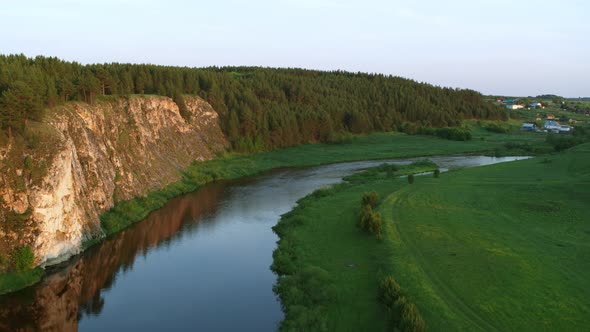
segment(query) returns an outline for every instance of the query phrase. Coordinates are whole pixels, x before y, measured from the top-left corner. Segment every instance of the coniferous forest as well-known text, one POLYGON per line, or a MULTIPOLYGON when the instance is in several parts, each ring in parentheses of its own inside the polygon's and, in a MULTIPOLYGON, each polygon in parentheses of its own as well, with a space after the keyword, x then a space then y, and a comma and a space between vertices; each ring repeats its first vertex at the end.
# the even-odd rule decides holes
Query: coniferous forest
POLYGON ((183 109, 183 95, 199 95, 208 101, 220 115, 221 126, 235 151, 259 151, 311 142, 331 142, 342 134, 397 130, 414 133, 421 128, 459 127, 461 120, 470 118, 504 120, 508 117, 504 109, 484 101, 482 94, 471 90, 443 88, 398 77, 375 74, 353 73, 338 71, 328 72, 298 69, 281 69, 250 67, 196 68, 117 63, 84 65, 51 57, 29 58, 23 55, 0 55, 0 125, 4 136, 21 135, 28 121, 40 121, 52 107, 71 101, 94 103, 104 95, 157 94, 171 97, 183 109))

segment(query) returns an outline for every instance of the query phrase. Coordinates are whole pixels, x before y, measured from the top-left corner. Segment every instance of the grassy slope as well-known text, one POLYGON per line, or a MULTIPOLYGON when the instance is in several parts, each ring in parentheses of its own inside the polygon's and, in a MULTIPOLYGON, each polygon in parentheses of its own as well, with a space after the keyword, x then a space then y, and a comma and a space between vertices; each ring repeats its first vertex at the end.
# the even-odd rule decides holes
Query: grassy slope
POLYGON ((392 274, 421 312, 430 330, 582 330, 587 328, 590 307, 588 283, 590 279, 590 218, 586 215, 590 196, 590 144, 585 144, 561 155, 445 173, 438 180, 428 176, 416 178, 415 184, 409 186, 405 180, 376 178, 351 186, 344 186, 325 197, 302 200, 303 204, 294 210, 302 223, 286 231, 282 238, 293 244, 298 266, 315 265, 329 272, 337 293, 337 299, 326 309, 330 330, 347 331, 379 331, 385 328, 385 313, 376 300, 377 282, 385 274, 392 274), (376 190, 384 198, 379 208, 386 225, 385 240, 380 242, 356 228, 361 193, 376 190))
POLYGON ((445 174, 439 179, 419 178, 414 185, 398 190, 386 198, 380 209, 386 221, 395 225, 388 239, 393 248, 391 264, 399 283, 412 294, 432 330, 580 330, 586 328, 590 314, 590 291, 587 286, 590 279, 590 220, 587 211, 590 194, 590 145, 586 144, 564 154, 554 156, 546 160, 542 158, 459 171, 445 174))

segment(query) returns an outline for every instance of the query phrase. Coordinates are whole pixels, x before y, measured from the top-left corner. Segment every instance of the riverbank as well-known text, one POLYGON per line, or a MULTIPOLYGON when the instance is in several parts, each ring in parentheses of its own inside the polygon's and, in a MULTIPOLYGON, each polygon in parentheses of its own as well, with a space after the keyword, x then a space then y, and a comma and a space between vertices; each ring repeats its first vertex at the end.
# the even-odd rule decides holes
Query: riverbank
MULTIPOLYGON (((378 280, 392 272, 389 265, 390 252, 385 243, 358 227, 362 194, 373 191, 380 197, 393 188, 400 188, 407 184, 407 179, 399 176, 436 170, 436 165, 426 162, 418 162, 410 165, 396 167, 395 171, 382 166, 346 177, 344 182, 317 191, 298 201, 298 205, 290 212, 284 215, 273 229, 280 239, 274 252, 272 268, 279 276, 275 290, 281 301, 285 317, 279 330, 286 331, 384 331, 388 325, 387 311, 377 302, 378 280)), ((382 234, 386 237, 389 231, 386 224, 382 234)))
POLYGON ((362 181, 350 182, 317 192, 301 200, 293 211, 285 215, 275 229, 280 238, 273 267, 281 275, 276 289, 287 314, 282 327, 304 326, 308 329, 348 331, 368 330, 377 331, 391 327, 390 314, 378 300, 378 284, 383 277, 391 275, 396 279, 408 300, 416 305, 430 330, 581 330, 586 326, 590 310, 587 281, 590 277, 587 204, 590 199, 590 145, 584 144, 561 154, 527 160, 442 173, 438 179, 430 175, 417 177, 411 186, 405 178, 392 179, 386 176, 362 176, 362 181), (357 227, 362 193, 373 191, 381 198, 374 210, 382 216, 383 240, 378 239, 357 227), (328 291, 314 303, 304 302, 317 286, 328 291))
MULTIPOLYGON (((467 154, 475 153, 498 154, 499 150, 503 154, 518 154, 522 151, 506 149, 505 145, 507 141, 528 142, 534 146, 544 146, 544 142, 537 135, 519 132, 512 135, 483 133, 473 140, 464 142, 452 141, 424 136, 411 136, 403 134, 383 133, 354 137, 340 144, 308 144, 270 152, 249 155, 239 154, 228 154, 207 162, 196 162, 182 172, 183 179, 149 195, 128 201, 117 202, 115 207, 101 216, 101 225, 106 235, 110 236, 143 219, 151 212, 161 207, 172 198, 195 190, 207 183, 224 179, 234 179, 257 174, 274 168, 287 167, 302 167, 341 162, 377 159, 400 158, 433 155, 467 154)), ((0 294, 26 287, 32 282, 28 278, 26 283, 8 285, 0 279, 0 294)), ((101 242, 102 238, 95 238, 83 244, 84 249, 101 242)), ((14 278, 10 280, 25 280, 25 278, 14 278)))

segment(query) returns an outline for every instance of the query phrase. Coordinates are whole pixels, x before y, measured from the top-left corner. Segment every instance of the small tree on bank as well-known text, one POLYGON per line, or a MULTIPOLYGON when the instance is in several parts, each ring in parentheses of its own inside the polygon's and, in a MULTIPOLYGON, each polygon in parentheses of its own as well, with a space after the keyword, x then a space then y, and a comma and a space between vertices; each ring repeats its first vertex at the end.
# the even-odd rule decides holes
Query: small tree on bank
POLYGON ((411 184, 415 183, 414 182, 414 176, 413 174, 409 174, 407 178, 408 179, 408 183, 411 184))

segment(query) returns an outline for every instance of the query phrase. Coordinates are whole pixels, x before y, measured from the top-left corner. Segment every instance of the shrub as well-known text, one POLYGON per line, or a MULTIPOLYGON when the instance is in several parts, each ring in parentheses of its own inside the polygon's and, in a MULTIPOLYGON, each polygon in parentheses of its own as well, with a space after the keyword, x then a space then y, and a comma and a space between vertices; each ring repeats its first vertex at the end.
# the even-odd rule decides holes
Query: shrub
POLYGON ((361 212, 359 223, 360 228, 364 230, 368 230, 371 223, 371 220, 373 213, 371 206, 372 205, 366 204, 368 205, 363 205, 361 212))
POLYGON ((31 169, 32 167, 32 159, 30 155, 27 155, 24 159, 24 167, 27 169, 31 169))
POLYGON ((381 280, 378 290, 378 300, 385 305, 389 311, 391 323, 394 331, 420 332, 425 330, 425 323, 418 310, 417 307, 404 296, 399 285, 392 276, 388 276, 381 280))
POLYGON ((373 213, 370 215, 369 224, 369 231, 373 234, 379 239, 383 238, 382 237, 381 230, 382 229, 381 222, 381 215, 378 213, 373 213))
POLYGON ((377 171, 386 173, 387 177, 391 177, 393 176, 395 172, 399 170, 399 168, 397 165, 393 164, 386 164, 384 163, 375 168, 377 171))
POLYGON ((570 136, 565 137, 556 135, 548 135, 546 139, 546 142, 553 146, 554 150, 559 152, 570 148, 576 145, 580 144, 584 142, 584 140, 576 137, 570 136))
POLYGON ((490 122, 485 124, 484 124, 483 128, 488 131, 490 132, 501 133, 506 133, 510 132, 510 125, 505 123, 490 122))
POLYGON ((410 302, 409 301, 404 295, 400 295, 394 302, 392 306, 388 307, 391 311, 391 317, 394 322, 398 327, 400 323, 402 318, 402 316, 403 308, 407 306, 410 302))
POLYGON ((414 176, 413 174, 409 174, 407 178, 408 179, 408 183, 411 184, 415 183, 414 182, 414 176))
POLYGON ((435 169, 433 174, 434 176, 434 178, 439 178, 440 174, 440 170, 439 169, 435 169))
POLYGON ((377 193, 373 191, 374 192, 368 193, 364 193, 362 197, 362 203, 361 203, 363 206, 368 205, 372 206, 370 207, 375 207, 377 203, 379 198, 377 193))
POLYGON ((425 331, 426 326, 424 321, 419 312, 416 306, 412 302, 408 302, 401 307, 401 318, 399 322, 399 329, 403 332, 420 332, 425 331))
POLYGON ((29 246, 25 246, 15 250, 12 256, 14 268, 17 272, 22 272, 28 270, 32 268, 34 263, 34 255, 32 250, 29 246))
MULTIPOLYGON (((381 214, 373 212, 371 204, 363 204, 359 221, 359 226, 360 228, 373 234, 379 239, 381 239, 381 229, 382 231, 381 214)), ((363 195, 363 203, 365 197, 363 195)))
POLYGON ((382 303, 388 307, 393 307, 394 304, 398 299, 401 295, 401 288, 399 284, 395 280, 392 276, 388 276, 381 280, 379 285, 378 294, 378 298, 382 303))
POLYGON ((285 313, 285 319, 281 322, 281 326, 280 330, 295 331, 323 331, 327 330, 325 310, 327 304, 331 302, 335 296, 335 291, 328 272, 316 266, 306 266, 292 275, 283 276, 279 278, 277 283, 273 289, 276 294, 280 297, 282 306, 285 313))

